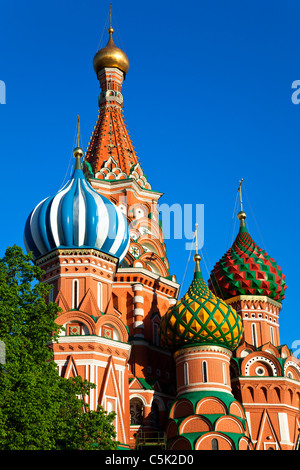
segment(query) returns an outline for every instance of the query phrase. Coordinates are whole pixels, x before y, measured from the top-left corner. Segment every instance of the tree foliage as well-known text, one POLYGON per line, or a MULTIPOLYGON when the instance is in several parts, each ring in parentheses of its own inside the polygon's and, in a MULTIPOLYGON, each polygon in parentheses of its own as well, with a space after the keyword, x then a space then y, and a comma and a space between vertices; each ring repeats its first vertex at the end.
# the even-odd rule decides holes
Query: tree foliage
POLYGON ((115 440, 115 433, 113 423, 114 413, 107 413, 101 408, 96 411, 89 410, 85 399, 94 385, 77 377, 73 379, 65 379, 59 376, 50 345, 58 339, 59 328, 55 321, 60 308, 54 303, 47 303, 49 287, 41 282, 42 269, 32 264, 31 254, 25 255, 20 247, 14 245, 6 250, 5 255, 0 261, 0 339, 6 343, 6 362, 0 365, 0 450, 44 450, 89 449, 116 449, 118 444, 115 440))

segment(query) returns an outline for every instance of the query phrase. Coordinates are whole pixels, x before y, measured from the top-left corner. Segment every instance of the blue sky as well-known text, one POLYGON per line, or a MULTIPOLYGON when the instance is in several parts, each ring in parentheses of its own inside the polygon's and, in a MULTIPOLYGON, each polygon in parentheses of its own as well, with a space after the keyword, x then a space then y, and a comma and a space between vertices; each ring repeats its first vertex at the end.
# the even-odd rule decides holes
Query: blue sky
MULTIPOLYGON (((238 220, 233 216, 239 179, 244 178, 244 208, 247 214, 248 229, 255 241, 275 259, 285 273, 288 287, 280 316, 281 343, 291 347, 294 341, 300 340, 298 265, 299 152, 300 106, 292 103, 292 82, 300 79, 299 42, 300 4, 296 1, 201 1, 191 0, 187 3, 167 0, 146 2, 131 0, 115 0, 112 5, 115 42, 126 51, 130 61, 130 68, 123 86, 125 118, 143 168, 154 190, 164 193, 161 202, 168 204, 204 204, 204 239, 202 268, 205 279, 214 265, 230 246, 238 230, 238 220)), ((78 114, 81 121, 82 147, 86 149, 97 118, 97 101, 99 85, 92 66, 93 56, 107 41, 106 25, 110 2, 98 0, 41 2, 1 1, 0 59, 0 79, 6 84, 6 104, 0 104, 0 152, 2 161, 0 255, 4 254, 6 247, 15 243, 23 247, 23 229, 28 214, 39 201, 56 192, 70 175, 78 114)), ((166 240, 171 270, 183 284, 182 294, 187 290, 192 276, 193 262, 185 248, 186 240, 166 240)))

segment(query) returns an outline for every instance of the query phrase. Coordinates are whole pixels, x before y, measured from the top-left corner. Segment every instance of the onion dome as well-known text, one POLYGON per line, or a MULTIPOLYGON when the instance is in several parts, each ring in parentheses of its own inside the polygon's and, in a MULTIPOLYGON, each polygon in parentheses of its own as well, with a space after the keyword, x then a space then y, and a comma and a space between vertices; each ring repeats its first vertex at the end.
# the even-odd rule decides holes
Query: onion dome
POLYGON ((94 69, 97 75, 101 69, 107 67, 115 67, 123 71, 125 76, 129 69, 129 60, 125 52, 123 51, 115 45, 112 35, 114 31, 111 26, 108 31, 109 33, 109 39, 107 45, 103 48, 98 51, 94 57, 93 64, 94 69))
POLYGON ((197 344, 201 345, 206 344, 222 346, 232 350, 236 348, 241 341, 243 332, 242 323, 240 317, 234 309, 212 293, 206 284, 203 278, 200 267, 200 255, 196 254, 194 258, 196 264, 193 281, 187 293, 172 307, 168 311, 162 319, 160 327, 160 334, 162 345, 172 350, 197 344))
POLYGON ((232 246, 216 264, 212 271, 208 282, 209 286, 214 293, 224 299, 228 299, 236 296, 245 295, 251 295, 266 296, 278 302, 283 300, 286 287, 285 281, 285 277, 280 268, 270 256, 254 242, 247 230, 245 223, 246 214, 242 210, 238 215, 240 222, 240 227, 239 232, 232 246))
POLYGON ((76 162, 72 177, 63 188, 54 195, 47 198, 40 202, 30 214, 26 222, 24 234, 24 242, 27 252, 32 251, 35 259, 55 249, 76 248, 93 248, 117 258, 121 262, 128 250, 130 237, 128 224, 124 215, 116 205, 95 191, 85 178, 81 168, 80 158, 84 155, 82 149, 77 147, 74 151, 76 162))

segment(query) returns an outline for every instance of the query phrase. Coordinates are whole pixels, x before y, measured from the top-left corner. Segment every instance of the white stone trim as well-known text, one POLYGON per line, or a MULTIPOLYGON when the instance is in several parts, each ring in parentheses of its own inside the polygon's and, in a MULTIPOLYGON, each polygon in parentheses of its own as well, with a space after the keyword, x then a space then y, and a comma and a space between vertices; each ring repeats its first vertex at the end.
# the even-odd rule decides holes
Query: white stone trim
MULTIPOLYGON (((251 365, 256 362, 259 361, 267 363, 271 368, 273 372, 274 376, 278 377, 277 376, 277 371, 274 362, 267 358, 263 356, 256 356, 252 358, 246 363, 245 370, 245 376, 249 376, 249 370, 251 365)), ((260 378, 262 377, 260 376, 259 376, 260 378)))
POLYGON ((144 316, 144 309, 142 308, 134 308, 133 315, 138 316, 144 316))

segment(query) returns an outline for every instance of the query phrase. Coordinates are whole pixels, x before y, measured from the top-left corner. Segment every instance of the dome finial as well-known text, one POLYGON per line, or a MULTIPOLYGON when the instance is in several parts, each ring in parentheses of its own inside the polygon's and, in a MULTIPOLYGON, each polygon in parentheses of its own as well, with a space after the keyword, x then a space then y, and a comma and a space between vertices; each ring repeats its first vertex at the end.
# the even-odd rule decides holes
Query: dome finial
POLYGON ((99 71, 105 68, 119 68, 123 72, 125 77, 129 69, 129 60, 125 52, 116 46, 113 39, 113 34, 114 30, 112 26, 112 21, 111 8, 112 4, 110 4, 110 11, 109 15, 110 19, 110 25, 108 31, 109 35, 109 39, 107 45, 96 53, 94 57, 93 64, 94 69, 98 77, 99 71))
POLYGON ((245 227, 245 224, 246 214, 243 209, 242 192, 241 188, 243 181, 243 179, 242 178, 239 182, 238 192, 240 197, 240 209, 241 209, 239 213, 238 214, 238 218, 240 221, 240 227, 245 227))
POLYGON ((196 223, 195 226, 195 245, 195 250, 196 252, 193 258, 195 262, 195 273, 197 272, 201 272, 200 263, 201 257, 198 252, 198 242, 197 233, 198 223, 196 223))
POLYGON ((114 31, 113 27, 112 26, 112 3, 110 3, 110 10, 109 15, 110 21, 110 25, 108 30, 110 38, 108 38, 112 40, 112 35, 114 31))
POLYGON ((78 114, 77 119, 78 124, 77 129, 77 147, 74 149, 73 154, 76 160, 75 165, 75 170, 80 169, 81 169, 81 161, 80 161, 83 156, 83 151, 79 144, 80 132, 80 119, 78 114))

